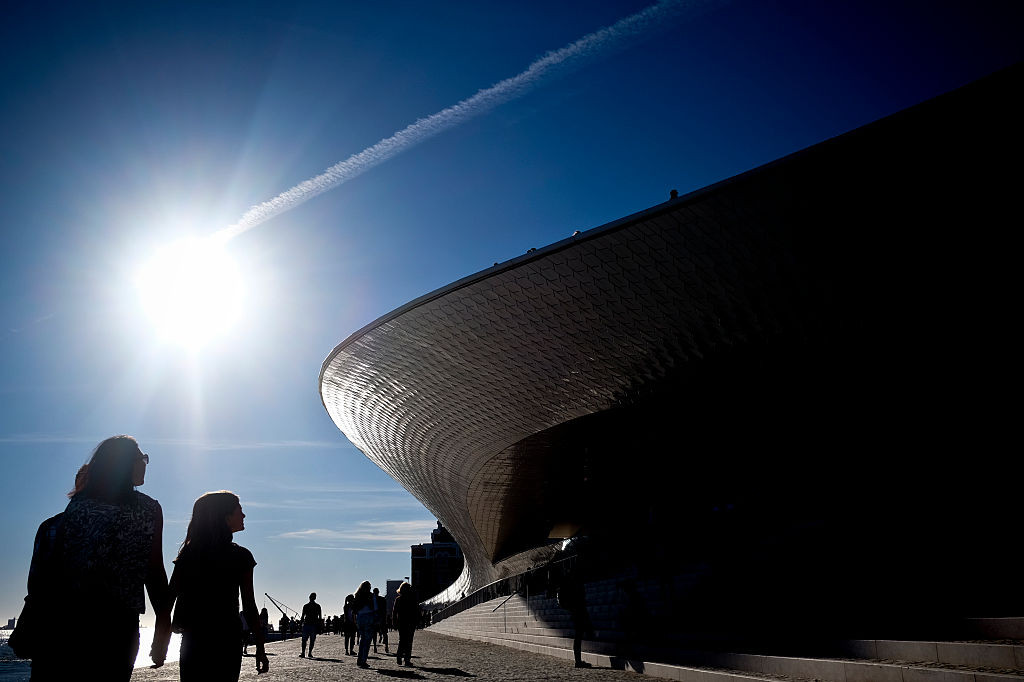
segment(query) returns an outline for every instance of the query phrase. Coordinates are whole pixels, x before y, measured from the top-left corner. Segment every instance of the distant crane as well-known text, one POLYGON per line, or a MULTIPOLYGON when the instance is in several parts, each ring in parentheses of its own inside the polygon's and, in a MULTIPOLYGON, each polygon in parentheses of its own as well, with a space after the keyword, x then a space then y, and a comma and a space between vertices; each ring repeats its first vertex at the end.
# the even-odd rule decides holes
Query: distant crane
POLYGON ((297 611, 291 608, 284 604, 279 602, 272 597, 267 593, 264 595, 275 605, 285 618, 289 617, 285 610, 286 609, 296 616, 299 615, 297 611))

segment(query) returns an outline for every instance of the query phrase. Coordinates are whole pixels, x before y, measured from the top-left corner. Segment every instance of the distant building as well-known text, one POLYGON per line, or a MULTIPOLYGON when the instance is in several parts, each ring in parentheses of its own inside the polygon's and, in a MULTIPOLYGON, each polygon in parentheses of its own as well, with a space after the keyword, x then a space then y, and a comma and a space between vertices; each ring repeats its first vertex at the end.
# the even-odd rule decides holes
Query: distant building
POLYGON ((16 622, 16 618, 12 618, 8 619, 7 629, 14 629, 16 622))
POLYGON ((386 580, 386 594, 387 612, 389 616, 393 613, 393 609, 398 590, 403 581, 401 580, 386 580))
POLYGON ((462 550, 450 532, 438 521, 437 528, 431 532, 431 542, 411 547, 411 582, 421 602, 442 591, 454 582, 462 572, 464 563, 462 550))

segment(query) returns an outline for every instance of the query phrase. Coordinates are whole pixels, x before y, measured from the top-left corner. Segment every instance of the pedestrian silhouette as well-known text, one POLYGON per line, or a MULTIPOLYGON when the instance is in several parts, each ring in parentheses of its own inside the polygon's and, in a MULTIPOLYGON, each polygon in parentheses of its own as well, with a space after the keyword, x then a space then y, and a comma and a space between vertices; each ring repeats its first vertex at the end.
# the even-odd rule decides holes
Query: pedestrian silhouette
POLYGON ((345 653, 348 655, 355 655, 355 640, 357 629, 355 616, 355 612, 352 606, 354 596, 350 594, 345 597, 343 612, 343 621, 344 643, 345 653))
POLYGON ((404 659, 406 666, 412 667, 411 657, 413 638, 421 617, 420 610, 411 585, 407 582, 403 582, 399 587, 392 614, 392 622, 398 630, 399 636, 396 662, 401 666, 404 659))
MULTIPOLYGON (((181 682, 237 682, 240 673, 241 653, 237 645, 241 632, 241 621, 238 615, 238 599, 241 592, 242 611, 247 623, 259 623, 253 588, 253 572, 256 562, 249 550, 232 542, 232 534, 244 530, 244 515, 238 496, 225 490, 205 494, 196 500, 186 536, 176 559, 170 583, 170 601, 176 601, 173 623, 174 629, 182 633, 179 668, 181 682)), ((252 628, 256 652, 257 674, 269 670, 262 629, 252 628)), ((170 637, 158 628, 155 638, 170 637)))
POLYGON ((592 665, 582 659, 582 639, 593 637, 593 628, 587 610, 586 598, 582 572, 583 568, 581 559, 577 556, 572 562, 563 577, 557 592, 557 597, 559 606, 569 611, 572 619, 574 631, 573 651, 576 668, 588 668, 592 665))
MULTIPOLYGON (((97 446, 88 462, 78 470, 65 512, 45 521, 37 531, 25 608, 44 620, 53 612, 103 613, 105 627, 92 631, 89 637, 66 638, 57 646, 38 646, 32 653, 32 680, 68 680, 85 674, 93 679, 129 680, 139 648, 139 614, 145 611, 144 585, 155 609, 157 625, 169 623, 166 574, 162 556, 162 511, 158 502, 134 489, 144 483, 149 459, 132 436, 121 435, 106 439, 97 446)), ((167 648, 153 647, 150 652, 155 665, 163 664, 167 648)), ((31 617, 20 624, 31 625, 31 617)), ((11 647, 20 643, 14 636, 11 647)))
POLYGON ((303 606, 301 617, 302 630, 301 641, 301 650, 300 657, 305 657, 306 653, 307 639, 309 643, 309 657, 313 658, 313 650, 318 632, 321 615, 321 606, 315 602, 316 597, 316 593, 314 592, 309 595, 309 602, 303 606))
POLYGON ((377 641, 382 642, 385 648, 385 652, 389 653, 388 643, 387 622, 387 606, 385 598, 379 596, 379 588, 374 588, 372 592, 373 594, 374 606, 376 614, 376 626, 374 644, 374 652, 377 653, 377 641))
POLYGON ((368 667, 367 659, 374 633, 376 621, 376 611, 374 607, 370 581, 363 581, 353 596, 353 602, 352 606, 355 613, 359 637, 359 646, 357 660, 357 665, 364 668, 368 667))
POLYGON ((283 614, 278 624, 282 639, 287 639, 289 632, 289 620, 287 616, 283 614))

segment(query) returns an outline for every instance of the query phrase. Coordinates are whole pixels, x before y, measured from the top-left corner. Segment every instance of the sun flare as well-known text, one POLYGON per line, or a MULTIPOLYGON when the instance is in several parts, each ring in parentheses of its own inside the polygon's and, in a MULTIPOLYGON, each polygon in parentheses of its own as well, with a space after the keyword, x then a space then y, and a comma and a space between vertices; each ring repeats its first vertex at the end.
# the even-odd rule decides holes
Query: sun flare
POLYGON ((164 340, 193 348, 200 347, 230 328, 240 313, 243 291, 237 266, 220 242, 208 239, 195 239, 176 243, 161 250, 136 273, 135 282, 143 310, 164 340))

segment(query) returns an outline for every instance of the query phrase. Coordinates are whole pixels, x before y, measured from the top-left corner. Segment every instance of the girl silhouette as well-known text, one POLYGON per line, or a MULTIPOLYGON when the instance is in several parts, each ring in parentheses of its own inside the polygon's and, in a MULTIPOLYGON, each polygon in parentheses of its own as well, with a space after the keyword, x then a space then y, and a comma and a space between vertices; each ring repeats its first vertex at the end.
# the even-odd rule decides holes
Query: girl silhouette
MULTIPOLYGON (((208 492, 196 500, 186 536, 176 560, 170 583, 170 603, 177 602, 174 614, 174 628, 182 633, 180 660, 180 679, 184 682, 199 680, 215 682, 237 681, 240 673, 241 653, 238 643, 241 635, 238 600, 241 592, 242 610, 247 623, 259 624, 253 586, 253 569, 256 563, 250 551, 232 542, 232 534, 244 530, 244 516, 238 496, 228 491, 208 492)), ((262 628, 252 627, 256 650, 257 674, 269 670, 262 628)), ((164 647, 171 633, 156 633, 164 647)))

